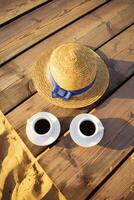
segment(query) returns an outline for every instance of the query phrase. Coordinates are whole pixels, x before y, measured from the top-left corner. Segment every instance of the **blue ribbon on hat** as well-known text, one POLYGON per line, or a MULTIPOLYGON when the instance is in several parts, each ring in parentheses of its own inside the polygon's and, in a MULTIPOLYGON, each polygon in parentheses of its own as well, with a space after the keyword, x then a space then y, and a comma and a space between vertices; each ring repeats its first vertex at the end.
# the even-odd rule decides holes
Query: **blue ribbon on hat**
POLYGON ((67 100, 71 98, 71 96, 77 95, 81 94, 90 89, 93 85, 95 81, 95 78, 90 84, 83 88, 78 90, 66 90, 60 87, 53 78, 51 74, 51 82, 53 86, 52 97, 53 98, 61 98, 65 100, 67 100))

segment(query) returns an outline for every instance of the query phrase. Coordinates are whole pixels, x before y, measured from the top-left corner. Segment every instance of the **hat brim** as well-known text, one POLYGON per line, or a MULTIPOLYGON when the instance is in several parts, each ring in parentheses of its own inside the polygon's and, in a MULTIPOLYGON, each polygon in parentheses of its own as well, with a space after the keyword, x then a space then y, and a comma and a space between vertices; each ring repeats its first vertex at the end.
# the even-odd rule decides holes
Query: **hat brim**
POLYGON ((55 48, 54 46, 53 48, 49 48, 37 61, 34 65, 33 72, 33 78, 34 84, 36 88, 40 95, 46 99, 54 105, 66 108, 76 108, 85 107, 92 104, 98 100, 103 95, 107 88, 109 83, 109 72, 107 67, 103 60, 101 59, 99 55, 94 52, 94 51, 90 49, 90 51, 92 51, 94 55, 96 60, 97 70, 96 77, 95 81, 93 85, 90 89, 83 93, 79 95, 75 95, 71 97, 72 98, 68 100, 64 100, 60 98, 52 98, 52 95, 51 95, 53 87, 52 86, 50 82, 48 77, 49 63, 49 59, 52 52, 55 48))

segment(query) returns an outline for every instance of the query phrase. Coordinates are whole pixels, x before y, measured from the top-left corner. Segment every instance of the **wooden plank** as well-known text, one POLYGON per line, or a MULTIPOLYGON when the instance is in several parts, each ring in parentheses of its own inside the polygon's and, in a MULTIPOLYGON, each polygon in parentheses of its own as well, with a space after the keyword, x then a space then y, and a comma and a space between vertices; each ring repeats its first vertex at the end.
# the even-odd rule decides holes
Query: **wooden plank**
POLYGON ((31 79, 31 72, 30 74, 32 63, 38 59, 38 56, 50 46, 59 44, 62 42, 78 41, 84 44, 88 45, 94 49, 98 48, 101 45, 121 31, 131 24, 133 22, 132 17, 134 13, 130 12, 131 6, 127 7, 125 2, 121 0, 115 0, 98 9, 94 12, 82 18, 71 25, 65 28, 61 31, 42 42, 31 49, 22 54, 12 61, 0 68, 0 106, 1 110, 5 113, 29 97, 35 92, 35 88, 33 86, 31 79))
MULTIPOLYGON (((81 16, 107 1, 108 0, 92 0, 88 1, 82 0, 75 0, 71 1, 61 0, 58 1, 56 0, 53 1, 35 10, 20 18, 1 28, 0 35, 0 64, 1 64, 32 45, 36 43, 47 36, 81 16)), ((126 8, 127 7, 131 5, 131 9, 132 7, 131 3, 130 5, 126 4, 126 8)))
POLYGON ((20 0, 22 1, 13 0, 7 1, 9 0, 1 0, 0 3, 0 25, 10 20, 23 13, 24 13, 29 10, 32 9, 45 2, 49 0, 33 0, 35 1, 29 0, 20 0))
POLYGON ((134 152, 117 171, 103 186, 93 197, 94 198, 90 198, 90 200, 98 200, 110 199, 114 200, 121 199, 132 200, 134 196, 134 159, 134 152))
POLYGON ((104 137, 101 142, 97 145, 93 147, 89 148, 83 148, 76 145, 71 139, 69 134, 62 139, 62 140, 49 150, 40 157, 39 162, 49 175, 66 197, 68 200, 75 199, 80 200, 84 200, 93 190, 125 157, 129 153, 134 149, 134 95, 133 91, 134 81, 134 75, 130 80, 119 89, 110 97, 93 112, 93 114, 100 118, 105 128, 105 132, 104 137))
POLYGON ((53 183, 42 168, 34 157, 29 150, 22 141, 4 116, 0 110, 0 199, 6 200, 10 200, 11 199, 15 200, 19 199, 20 200, 25 199, 38 200, 43 198, 45 200, 65 200, 65 198, 60 192, 54 185, 53 183))
MULTIPOLYGON (((133 64, 134 56, 133 52, 134 46, 133 36, 134 30, 134 26, 131 26, 131 27, 109 42, 96 52, 100 53, 107 63, 109 67, 110 73, 110 84, 106 94, 107 95, 117 88, 121 84, 129 77, 134 73, 134 69, 133 64)), ((26 122, 28 118, 32 115, 37 112, 43 111, 47 111, 52 113, 58 117, 61 123, 62 127, 61 135, 62 134, 69 128, 69 126, 70 122, 74 116, 75 116, 80 113, 87 112, 96 105, 80 109, 65 109, 58 107, 55 106, 48 103, 37 94, 36 94, 15 109, 7 115, 8 118, 15 128, 20 135, 23 140, 26 144, 31 150, 33 154, 37 156, 46 147, 36 147, 31 143, 29 141, 26 136, 25 131, 26 122), (20 113, 24 113, 23 115, 20 113)))

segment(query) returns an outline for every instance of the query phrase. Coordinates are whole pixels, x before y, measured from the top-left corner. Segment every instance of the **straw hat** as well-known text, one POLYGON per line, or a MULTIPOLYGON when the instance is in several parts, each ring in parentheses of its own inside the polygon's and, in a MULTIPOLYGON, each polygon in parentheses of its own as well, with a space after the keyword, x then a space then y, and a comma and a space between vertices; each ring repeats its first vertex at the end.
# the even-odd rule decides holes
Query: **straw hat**
POLYGON ((35 64, 33 70, 33 80, 36 88, 39 93, 50 102, 58 106, 68 108, 77 108, 86 106, 91 104, 98 100, 104 93, 108 86, 109 80, 109 73, 106 65, 102 59, 95 52, 89 48, 78 43, 67 43, 59 46, 55 48, 49 48, 39 59, 35 64), (54 88, 56 83, 56 88, 58 87, 58 95, 54 93, 57 89, 53 92, 53 86, 54 88))

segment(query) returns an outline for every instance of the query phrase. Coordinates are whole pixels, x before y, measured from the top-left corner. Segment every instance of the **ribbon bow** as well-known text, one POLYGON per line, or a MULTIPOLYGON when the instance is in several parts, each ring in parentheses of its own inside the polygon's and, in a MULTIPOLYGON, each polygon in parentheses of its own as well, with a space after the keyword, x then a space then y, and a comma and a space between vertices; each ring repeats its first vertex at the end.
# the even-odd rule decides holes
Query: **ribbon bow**
POLYGON ((83 88, 78 90, 65 90, 58 85, 53 78, 51 74, 51 82, 53 86, 52 97, 53 98, 61 98, 65 100, 67 100, 71 98, 71 96, 76 95, 82 94, 83 93, 92 87, 95 81, 95 78, 90 84, 83 88))

